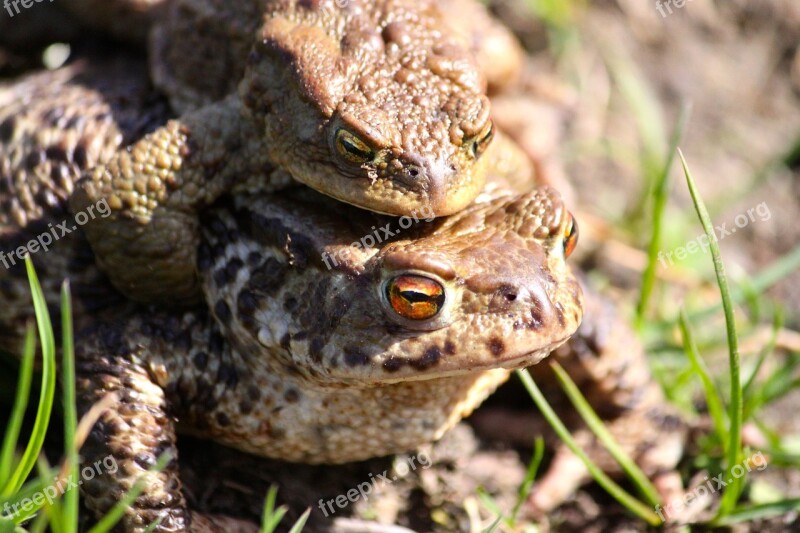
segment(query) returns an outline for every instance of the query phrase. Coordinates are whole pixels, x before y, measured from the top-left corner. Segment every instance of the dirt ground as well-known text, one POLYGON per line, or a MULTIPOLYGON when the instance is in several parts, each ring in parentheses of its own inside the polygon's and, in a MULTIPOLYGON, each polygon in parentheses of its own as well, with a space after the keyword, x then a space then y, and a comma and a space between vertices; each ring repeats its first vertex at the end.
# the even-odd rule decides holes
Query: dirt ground
MULTIPOLYGON (((553 179, 569 181, 582 225, 581 260, 630 314, 645 261, 644 250, 649 233, 617 225, 638 208, 644 185, 640 164, 649 134, 662 149, 684 102, 691 102, 691 116, 680 144, 716 223, 731 220, 765 201, 771 214, 721 241, 723 256, 734 272, 758 272, 800 244, 800 4, 796 0, 738 1, 689 0, 679 9, 675 1, 659 3, 668 15, 662 16, 654 0, 605 0, 581 4, 567 28, 557 35, 534 17, 524 0, 495 0, 490 3, 494 12, 517 33, 529 51, 530 88, 551 105, 545 115, 550 133, 532 143, 553 162, 553 179), (642 85, 646 104, 634 105, 619 86, 642 85), (564 37, 554 54, 553 38, 564 37)), ((479 434, 468 418, 438 442, 413 455, 379 459, 338 467, 294 465, 251 457, 208 442, 183 437, 180 442, 181 466, 189 500, 194 508, 259 519, 265 492, 272 483, 280 486, 278 501, 290 507, 288 524, 310 506, 313 510, 306 531, 483 531, 495 520, 478 498, 478 487, 483 487, 503 510, 512 509, 532 451, 496 437, 479 434), (327 517, 317 503, 343 493, 385 472, 392 483, 374 483, 374 493, 327 517), (419 464, 431 464, 408 469, 410 456, 419 464)), ((648 530, 595 485, 589 485, 548 517, 536 516, 523 507, 520 517, 538 523, 541 531, 643 531, 648 530)), ((669 295, 659 312, 673 317, 680 301, 702 302, 713 296, 706 283, 710 258, 704 254, 663 270, 661 290, 669 295)), ((767 291, 787 308, 787 330, 800 328, 800 272, 795 271, 767 291)), ((764 419, 787 433, 800 433, 800 420, 795 416, 800 390, 769 407, 764 419)), ((673 184, 667 218, 692 221, 693 205, 678 168, 673 168, 673 184)), ((800 519, 795 513, 768 521, 736 526, 735 531, 799 531, 800 519)), ((792 497, 800 497, 800 472, 768 469, 762 474, 792 497)), ((483 410, 513 409, 525 393, 514 379, 483 410)), ((25 67, 19 56, 0 54, 0 69, 10 72, 25 67)), ((722 329, 722 323, 714 320, 709 327, 722 329)))

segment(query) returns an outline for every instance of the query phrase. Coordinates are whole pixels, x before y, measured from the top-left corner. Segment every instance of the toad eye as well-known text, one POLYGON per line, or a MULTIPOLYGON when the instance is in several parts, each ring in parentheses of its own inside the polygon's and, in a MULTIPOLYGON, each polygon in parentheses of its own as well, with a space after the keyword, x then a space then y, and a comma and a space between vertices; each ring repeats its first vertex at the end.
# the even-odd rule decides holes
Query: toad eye
POLYGON ((335 146, 338 154, 348 162, 359 165, 366 163, 374 159, 376 153, 366 143, 353 133, 344 128, 338 128, 335 134, 335 146))
POLYGON ((577 222, 570 212, 569 217, 569 221, 567 225, 567 229, 563 243, 565 257, 569 257, 574 251, 578 241, 579 231, 577 222))
POLYGON ((436 316, 442 309, 445 303, 445 289, 440 283, 430 278, 418 275, 411 275, 407 274, 398 276, 387 281, 384 288, 386 300, 392 310, 402 318, 412 320, 428 320, 436 316))
POLYGON ((472 145, 472 151, 475 158, 480 157, 486 150, 492 142, 495 132, 494 124, 490 121, 488 125, 481 134, 476 137, 472 145))

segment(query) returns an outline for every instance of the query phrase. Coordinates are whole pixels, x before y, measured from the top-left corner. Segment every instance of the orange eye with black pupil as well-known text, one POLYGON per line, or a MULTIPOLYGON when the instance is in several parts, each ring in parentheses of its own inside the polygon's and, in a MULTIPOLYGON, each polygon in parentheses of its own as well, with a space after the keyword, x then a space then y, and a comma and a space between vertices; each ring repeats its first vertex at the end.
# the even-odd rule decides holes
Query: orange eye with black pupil
POLYGON ((445 291, 443 286, 435 280, 423 276, 407 275, 401 275, 390 280, 385 287, 385 296, 393 311, 403 318, 411 320, 427 320, 437 315, 441 310, 445 302, 445 291))
POLYGON ((570 220, 567 227, 568 228, 564 239, 564 251, 565 257, 569 257, 575 249, 578 241, 579 231, 577 222, 570 213, 570 220))

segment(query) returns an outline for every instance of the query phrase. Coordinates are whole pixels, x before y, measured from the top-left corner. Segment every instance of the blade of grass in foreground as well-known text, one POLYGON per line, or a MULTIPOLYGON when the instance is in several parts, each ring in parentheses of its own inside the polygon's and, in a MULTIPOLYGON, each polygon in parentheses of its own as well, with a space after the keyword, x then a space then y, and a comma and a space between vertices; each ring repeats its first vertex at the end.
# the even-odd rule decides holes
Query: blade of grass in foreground
MULTIPOLYGON (((79 472, 78 444, 76 440, 77 416, 75 380, 74 345, 70 285, 66 282, 62 285, 61 296, 62 337, 62 379, 64 422, 65 460, 68 466, 67 479, 79 479, 79 472)), ((72 533, 78 531, 78 515, 79 493, 76 489, 65 493, 63 497, 63 511, 62 516, 67 532, 72 533)))
POLYGON ((512 524, 516 523, 517 517, 520 509, 529 496, 534 480, 544 455, 544 441, 541 437, 537 437, 534 444, 534 452, 527 469, 525 478, 519 488, 517 500, 511 514, 510 520, 512 524))
POLYGON ((31 437, 16 470, 12 474, 2 496, 8 497, 18 491, 32 470, 41 451, 49 423, 54 401, 56 378, 55 345, 53 332, 45 299, 31 260, 29 254, 25 260, 32 296, 43 356, 42 387, 37 412, 31 437))
MULTIPOLYGON (((266 495, 262 518, 261 533, 273 533, 280 523, 288 510, 286 506, 282 505, 276 508, 275 506, 278 490, 277 486, 272 485, 269 489, 266 495)), ((290 529, 288 533, 300 533, 305 526, 312 508, 308 508, 298 519, 290 529)))
POLYGON ((650 505, 654 506, 660 504, 660 497, 657 490, 652 484, 649 479, 628 455, 623 451, 572 380, 560 364, 552 361, 551 365, 564 391, 589 428, 621 467, 650 505))
POLYGON ((727 426, 723 404, 719 393, 700 355, 689 324, 685 309, 681 307, 679 319, 679 324, 683 341, 684 350, 688 357, 692 368, 701 381, 704 391, 707 407, 723 450, 727 450, 728 442, 726 442, 727 426))
POLYGON ((597 467, 575 441, 546 400, 544 396, 526 369, 522 369, 515 372, 531 396, 538 409, 561 439, 569 448, 584 464, 596 482, 600 485, 613 497, 630 511, 652 526, 659 526, 662 522, 659 517, 647 506, 635 498, 607 476, 602 470, 597 467))
POLYGON ((298 519, 296 523, 293 525, 289 531, 289 533, 300 533, 305 526, 309 516, 310 516, 311 508, 308 508, 298 519))
POLYGON ((3 441, 2 451, 0 455, 0 494, 6 494, 5 488, 11 474, 15 451, 30 393, 35 355, 36 345, 35 331, 31 325, 26 330, 23 353, 14 404, 3 441))
MULTIPOLYGON (((682 152, 678 149, 687 183, 698 215, 709 241, 709 246, 720 291, 725 318, 729 352, 730 388, 730 396, 729 417, 730 423, 726 462, 728 471, 739 463, 741 455, 741 433, 743 412, 742 401, 742 387, 740 375, 740 362, 738 344, 738 339, 732 302, 724 265, 722 261, 718 243, 710 217, 697 188, 682 152)), ((744 478, 734 478, 732 486, 728 486, 723 494, 717 518, 727 515, 734 507, 739 494, 739 488, 744 478)))
POLYGON ((765 360, 774 353, 779 333, 783 325, 783 310, 782 306, 778 305, 775 310, 773 320, 772 334, 768 342, 761 350, 755 365, 743 387, 743 400, 744 408, 743 420, 747 420, 755 410, 752 400, 753 393, 752 388, 765 360))
POLYGON ((25 505, 30 511, 25 511, 22 507, 22 503, 26 498, 31 499, 35 494, 40 492, 48 485, 47 481, 50 476, 44 478, 38 477, 33 480, 28 482, 15 493, 6 499, 0 499, 0 503, 4 511, 11 510, 9 518, 18 525, 25 522, 38 513, 42 506, 34 504, 33 506, 25 505))
POLYGON ((15 529, 16 527, 13 521, 10 520, 1 516, 0 517, 0 533, 16 533, 15 529))
POLYGON ((723 527, 730 526, 743 522, 753 522, 780 516, 787 515, 792 512, 800 511, 800 498, 792 499, 750 506, 745 506, 737 508, 723 518, 714 521, 714 525, 723 527))
POLYGON ((670 173, 674 160, 676 151, 684 132, 691 108, 690 104, 684 104, 681 108, 679 117, 671 137, 668 154, 665 162, 656 180, 654 195, 652 233, 648 249, 648 262, 642 277, 641 291, 636 311, 636 325, 639 330, 643 323, 645 312, 655 284, 658 255, 661 244, 661 230, 665 208, 669 197, 670 173))
POLYGON ((285 506, 275 507, 278 489, 276 485, 272 485, 268 490, 266 497, 263 511, 261 533, 270 533, 274 532, 288 510, 285 506))

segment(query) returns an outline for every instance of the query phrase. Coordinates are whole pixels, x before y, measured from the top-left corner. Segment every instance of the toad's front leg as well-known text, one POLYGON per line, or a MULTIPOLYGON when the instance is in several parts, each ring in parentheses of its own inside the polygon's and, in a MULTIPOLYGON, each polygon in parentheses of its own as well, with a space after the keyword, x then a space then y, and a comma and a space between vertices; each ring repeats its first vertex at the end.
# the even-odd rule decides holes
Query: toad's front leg
POLYGON ((194 264, 199 241, 197 211, 215 200, 238 179, 260 180, 266 189, 272 168, 262 152, 260 139, 251 123, 241 117, 239 100, 235 97, 230 97, 223 102, 205 107, 178 120, 171 121, 126 149, 122 149, 106 164, 92 170, 78 182, 70 200, 70 207, 75 213, 92 209, 95 204, 105 200, 111 211, 90 221, 84 227, 101 266, 120 290, 133 300, 147 302, 167 300, 170 304, 191 302, 200 296, 194 264))
MULTIPOLYGON (((120 524, 122 531, 142 532, 155 521, 160 521, 154 532, 194 531, 257 531, 257 527, 249 522, 190 511, 183 493, 178 471, 174 410, 168 399, 168 394, 157 381, 165 378, 168 369, 150 357, 158 350, 166 350, 177 366, 186 364, 193 341, 201 341, 206 328, 203 320, 188 314, 182 319, 151 321, 135 318, 124 325, 100 324, 84 335, 78 344, 77 359, 79 409, 82 414, 111 394, 116 396, 113 406, 102 414, 81 451, 84 465, 102 465, 97 476, 90 480, 86 479, 81 487, 86 505, 98 518, 106 514, 139 480, 143 480, 143 491, 126 510, 120 524), (173 458, 161 472, 148 472, 165 453, 173 458), (165 329, 148 331, 160 322, 165 329), (152 340, 142 342, 144 335, 152 340)), ((182 386, 180 382, 173 382, 175 387, 182 386)))

